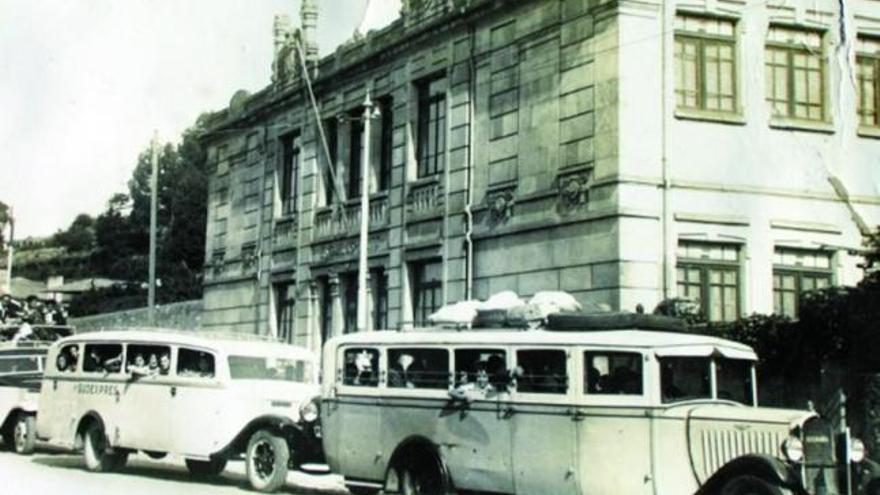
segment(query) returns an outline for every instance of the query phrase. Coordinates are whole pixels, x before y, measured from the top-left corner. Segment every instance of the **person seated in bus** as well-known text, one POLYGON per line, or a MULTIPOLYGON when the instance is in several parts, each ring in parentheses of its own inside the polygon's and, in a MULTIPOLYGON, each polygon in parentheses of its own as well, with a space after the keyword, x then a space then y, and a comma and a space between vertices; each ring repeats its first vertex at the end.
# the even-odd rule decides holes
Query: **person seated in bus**
POLYGON ((598 394, 603 392, 603 389, 601 385, 601 381, 602 377, 601 373, 596 367, 590 366, 587 370, 587 392, 589 393, 598 394))
POLYGON ((198 368, 198 376, 204 378, 210 378, 214 376, 213 364, 208 360, 208 356, 204 353, 200 353, 197 364, 198 368))
POLYGON ((159 375, 168 375, 170 371, 171 363, 170 356, 168 352, 163 352, 159 359, 159 375))
POLYGON ((489 363, 481 360, 474 364, 474 380, 459 384, 458 386, 448 392, 453 399, 471 401, 477 399, 484 399, 491 398, 497 395, 497 390, 490 380, 489 363))
POLYGON ((127 370, 130 374, 144 376, 149 374, 149 370, 145 359, 142 353, 137 353, 133 359, 128 365, 127 370))
POLYGON ((70 364, 67 356, 64 352, 60 352, 57 356, 56 361, 56 369, 59 371, 67 371, 70 364))
POLYGON ((415 388, 415 384, 408 370, 412 365, 413 361, 413 357, 406 353, 401 353, 396 360, 390 367, 388 375, 388 386, 392 388, 415 388))
MULTIPOLYGON (((114 357, 106 359, 101 365, 104 371, 109 373, 112 372, 120 372, 122 365, 122 355, 120 354, 114 357)), ((96 361, 96 362, 100 363, 100 360, 96 361)))
POLYGON ((159 359, 155 353, 151 353, 148 362, 147 366, 150 374, 155 375, 159 374, 159 359))

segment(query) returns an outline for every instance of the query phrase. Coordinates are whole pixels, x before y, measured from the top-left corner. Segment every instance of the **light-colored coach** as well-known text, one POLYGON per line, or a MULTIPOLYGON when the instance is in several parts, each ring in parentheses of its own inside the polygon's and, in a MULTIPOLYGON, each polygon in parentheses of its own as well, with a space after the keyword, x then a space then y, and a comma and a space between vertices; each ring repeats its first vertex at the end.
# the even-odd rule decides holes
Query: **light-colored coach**
MULTIPOLYGON (((343 475, 351 492, 449 493, 467 491, 527 494, 640 495, 750 495, 879 493, 877 481, 867 488, 876 466, 864 460, 863 445, 854 439, 844 454, 834 446, 841 442, 830 424, 812 412, 757 407, 754 352, 747 346, 713 337, 652 330, 579 331, 580 324, 594 321, 550 317, 565 331, 504 329, 472 331, 433 330, 352 334, 332 339, 325 345, 322 414, 325 454, 332 470, 343 475)), ((651 327, 650 317, 630 319, 636 329, 640 319, 651 327)))
POLYGON ((56 445, 83 450, 84 460, 90 471, 114 470, 124 465, 129 453, 140 449, 156 459, 170 453, 185 457, 188 469, 195 475, 219 475, 228 460, 245 456, 249 481, 259 491, 273 491, 285 483, 289 464, 296 466, 322 459, 317 421, 318 369, 317 356, 304 348, 264 341, 207 338, 194 333, 143 331, 110 331, 84 334, 61 340, 50 348, 41 390, 37 426, 38 437, 56 445))

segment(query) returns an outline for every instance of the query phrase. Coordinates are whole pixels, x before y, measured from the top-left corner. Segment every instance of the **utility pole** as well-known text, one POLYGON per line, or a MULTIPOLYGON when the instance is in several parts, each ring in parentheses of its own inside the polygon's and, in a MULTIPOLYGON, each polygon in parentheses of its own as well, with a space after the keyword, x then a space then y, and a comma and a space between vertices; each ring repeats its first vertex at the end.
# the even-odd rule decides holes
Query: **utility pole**
POLYGON ((157 217, 157 200, 158 178, 158 132, 154 130, 154 134, 151 144, 151 176, 150 180, 151 198, 150 221, 149 273, 148 299, 149 321, 151 325, 155 324, 156 277, 156 239, 157 217))
POLYGON ((364 103, 363 124, 363 151, 361 163, 361 212, 359 252, 358 291, 357 322, 357 330, 361 332, 369 330, 368 326, 369 316, 367 279, 368 281, 368 250, 369 206, 370 148, 371 124, 373 105, 370 94, 370 88, 368 87, 364 103))
POLYGON ((5 285, 5 292, 11 295, 12 287, 13 252, 14 228, 15 222, 13 214, 12 207, 9 207, 8 213, 9 231, 9 238, 6 244, 7 246, 7 277, 5 285))

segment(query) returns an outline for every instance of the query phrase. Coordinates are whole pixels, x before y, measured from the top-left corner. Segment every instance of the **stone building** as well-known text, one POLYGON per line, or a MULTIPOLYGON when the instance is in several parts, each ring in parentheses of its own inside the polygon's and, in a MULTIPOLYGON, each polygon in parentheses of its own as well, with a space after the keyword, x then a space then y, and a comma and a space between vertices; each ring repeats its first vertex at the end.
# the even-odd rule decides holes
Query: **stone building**
POLYGON ((314 0, 304 0, 299 30, 281 16, 275 26, 276 57, 271 84, 257 94, 235 94, 228 108, 214 114, 204 139, 214 171, 211 177, 203 326, 270 334, 317 348, 323 338, 355 328, 360 179, 370 177, 369 244, 371 319, 375 327, 405 328, 423 324, 427 315, 445 301, 480 298, 508 288, 524 295, 553 288, 618 309, 652 308, 660 300, 680 294, 698 299, 711 320, 727 320, 753 312, 796 314, 796 292, 833 283, 856 283, 862 235, 880 222, 880 122, 877 102, 880 77, 880 4, 872 0, 839 3, 835 1, 653 0, 409 0, 394 24, 356 37, 320 59, 314 41, 318 10, 314 0), (366 139, 372 151, 366 168, 360 154, 366 139), (377 111, 363 112, 367 92, 377 111), (371 119, 371 135, 364 136, 365 117, 371 119))

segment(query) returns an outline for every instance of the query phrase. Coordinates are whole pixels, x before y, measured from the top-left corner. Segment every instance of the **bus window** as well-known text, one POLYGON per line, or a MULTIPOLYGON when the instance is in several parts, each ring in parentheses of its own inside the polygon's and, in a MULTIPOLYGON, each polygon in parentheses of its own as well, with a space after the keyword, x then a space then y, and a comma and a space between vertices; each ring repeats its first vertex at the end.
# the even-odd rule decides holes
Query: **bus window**
POLYGON ((344 366, 342 375, 343 385, 374 387, 378 386, 379 351, 375 349, 359 348, 350 348, 344 350, 344 366))
POLYGON ((753 405, 752 362, 747 360, 733 359, 716 359, 716 376, 717 398, 735 401, 747 405, 753 405))
POLYGON ((589 352, 584 352, 585 371, 585 393, 593 394, 641 395, 643 391, 642 355, 637 353, 619 352, 589 352))
POLYGON ((504 391, 509 381, 506 366, 506 351, 499 349, 456 349, 455 354, 455 382, 457 387, 468 384, 475 384, 478 388, 491 391, 504 391))
POLYGON ((403 349, 389 349, 388 354, 389 369, 388 374, 388 387, 395 388, 414 388, 445 389, 449 388, 449 352, 444 349, 407 348, 403 349))
POLYGON ((14 356, 16 357, 0 358, 0 375, 20 373, 39 371, 39 357, 35 356, 14 356))
POLYGON ((117 373, 121 371, 122 365, 122 344, 87 344, 85 347, 85 357, 83 367, 83 372, 96 373, 117 373))
POLYGON ((137 370, 140 374, 159 375, 167 375, 170 371, 170 359, 171 351, 170 347, 166 346, 130 344, 126 356, 126 371, 131 372, 137 370))
POLYGON ((55 362, 57 371, 71 372, 75 372, 77 368, 79 357, 79 348, 77 344, 69 344, 60 349, 55 362))
POLYGON ((517 366, 517 391, 526 393, 565 394, 568 390, 568 379, 566 369, 566 352, 562 350, 520 350, 516 352, 517 366))
POLYGON ((711 398, 710 369, 710 359, 706 357, 665 357, 660 359, 662 401, 666 403, 692 399, 711 398))
POLYGON ((182 377, 195 378, 213 378, 215 375, 215 363, 214 356, 208 352, 180 347, 178 354, 177 375, 182 377))

